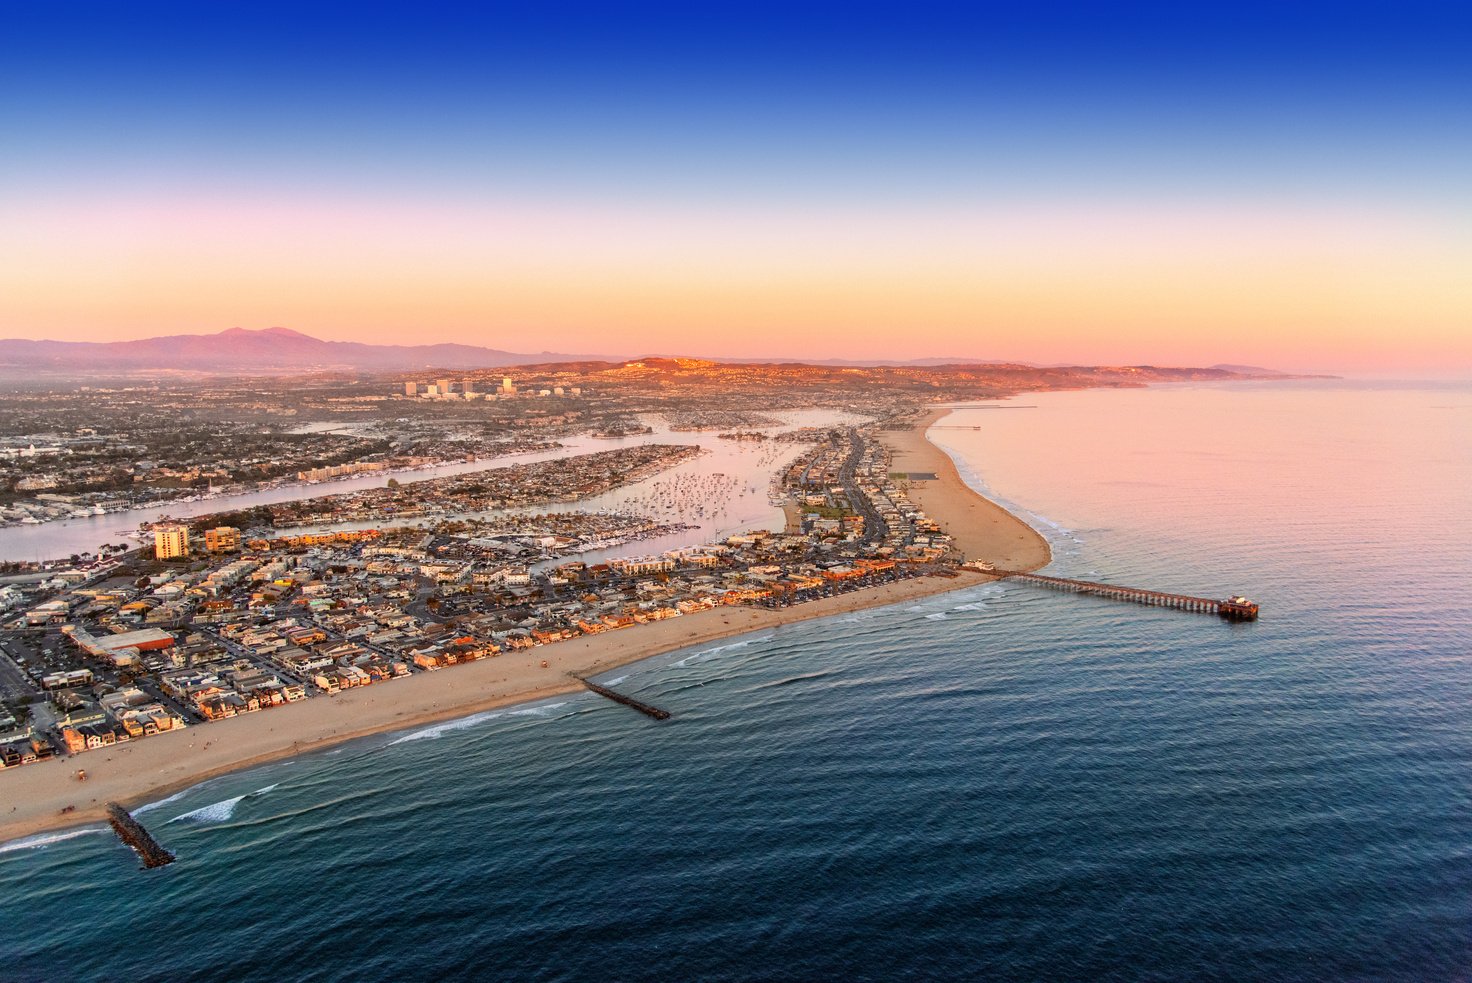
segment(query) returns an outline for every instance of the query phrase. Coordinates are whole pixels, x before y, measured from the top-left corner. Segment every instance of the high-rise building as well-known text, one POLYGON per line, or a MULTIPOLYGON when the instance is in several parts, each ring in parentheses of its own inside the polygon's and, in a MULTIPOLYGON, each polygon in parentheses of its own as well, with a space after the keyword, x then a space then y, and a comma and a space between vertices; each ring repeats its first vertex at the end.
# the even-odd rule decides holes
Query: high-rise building
POLYGON ((412 397, 417 395, 418 385, 416 382, 406 382, 404 385, 404 395, 407 396, 412 397))
POLYGON ((475 391, 475 382, 471 379, 466 379, 462 381, 462 393, 469 394, 475 391))
POLYGON ((165 560, 189 556, 189 532, 187 526, 180 524, 155 526, 155 558, 165 560))
POLYGON ((516 392, 516 388, 513 383, 512 378, 508 376, 503 378, 501 389, 502 392, 508 394, 513 394, 516 392))
POLYGON ((206 531, 204 536, 205 542, 205 548, 208 553, 223 553, 239 551, 241 542, 241 536, 239 528, 228 526, 220 526, 206 531))
POLYGON ((437 384, 427 384, 425 393, 422 395, 431 396, 440 395, 442 392, 437 384))
POLYGON ((449 394, 451 391, 451 382, 447 379, 440 379, 436 382, 440 394, 449 394))

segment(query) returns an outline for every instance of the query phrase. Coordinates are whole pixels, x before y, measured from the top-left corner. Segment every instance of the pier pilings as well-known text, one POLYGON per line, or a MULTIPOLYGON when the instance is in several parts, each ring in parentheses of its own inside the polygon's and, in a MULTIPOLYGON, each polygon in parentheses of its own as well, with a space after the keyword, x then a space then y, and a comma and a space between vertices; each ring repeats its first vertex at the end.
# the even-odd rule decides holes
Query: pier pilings
POLYGON ((1223 600, 1064 578, 1052 577, 1039 574, 1002 571, 998 572, 1003 578, 1061 591, 1092 595, 1109 599, 1191 612, 1214 614, 1229 620, 1257 620, 1259 605, 1239 596, 1223 600))

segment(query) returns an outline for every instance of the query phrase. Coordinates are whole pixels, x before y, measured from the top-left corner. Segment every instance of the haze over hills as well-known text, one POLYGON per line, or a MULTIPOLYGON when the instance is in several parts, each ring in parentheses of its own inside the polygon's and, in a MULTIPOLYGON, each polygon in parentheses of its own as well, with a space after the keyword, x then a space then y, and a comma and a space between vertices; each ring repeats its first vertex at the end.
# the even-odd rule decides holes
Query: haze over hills
MULTIPOLYGON (((569 363, 619 363, 636 356, 625 354, 520 353, 481 346, 454 343, 388 345, 322 340, 287 328, 275 327, 257 330, 233 328, 213 334, 177 335, 113 342, 80 342, 15 339, 0 340, 0 373, 12 376, 39 372, 77 374, 124 373, 149 370, 231 374, 274 374, 325 371, 391 372, 430 369, 484 369, 493 367, 569 363)), ((874 359, 714 358, 704 361, 728 364, 803 364, 821 366, 858 366, 927 367, 998 364, 1002 361, 968 357, 931 357, 906 360, 874 359)), ((1244 375, 1278 375, 1272 370, 1252 367, 1218 365, 1211 368, 1244 375)), ((1013 365, 1046 368, 1061 367, 1011 361, 1013 365)))
POLYGON ((582 360, 606 360, 611 356, 548 353, 524 354, 465 344, 385 345, 320 340, 290 329, 275 327, 259 330, 233 328, 215 334, 179 335, 115 342, 74 342, 13 339, 0 340, 0 366, 11 369, 107 372, 149 369, 239 373, 269 373, 329 370, 393 371, 433 367, 489 368, 495 366, 582 360))

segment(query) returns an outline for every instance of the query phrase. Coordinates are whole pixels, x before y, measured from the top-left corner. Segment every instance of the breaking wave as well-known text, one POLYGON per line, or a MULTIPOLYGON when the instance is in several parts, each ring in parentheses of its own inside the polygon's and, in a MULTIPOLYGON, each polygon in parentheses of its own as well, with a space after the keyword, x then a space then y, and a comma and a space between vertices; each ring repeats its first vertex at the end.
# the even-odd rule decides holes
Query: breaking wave
POLYGON ((277 788, 280 783, 276 783, 251 792, 208 805, 174 817, 169 822, 216 823, 227 821, 232 817, 239 804, 245 799, 263 795, 277 788))
POLYGON ((506 716, 525 716, 546 717, 567 704, 560 702, 516 709, 498 709, 475 714, 443 722, 403 735, 388 743, 386 747, 417 741, 436 739, 445 735, 473 727, 484 722, 506 716))
POLYGON ((705 660, 710 657, 728 651, 743 649, 755 643, 771 640, 772 635, 764 635, 753 638, 747 638, 701 650, 670 664, 672 667, 679 668, 705 660))
POLYGON ((77 829, 60 832, 41 834, 5 843, 0 843, 0 854, 14 852, 23 850, 44 848, 53 844, 92 834, 107 832, 106 827, 86 827, 77 829))

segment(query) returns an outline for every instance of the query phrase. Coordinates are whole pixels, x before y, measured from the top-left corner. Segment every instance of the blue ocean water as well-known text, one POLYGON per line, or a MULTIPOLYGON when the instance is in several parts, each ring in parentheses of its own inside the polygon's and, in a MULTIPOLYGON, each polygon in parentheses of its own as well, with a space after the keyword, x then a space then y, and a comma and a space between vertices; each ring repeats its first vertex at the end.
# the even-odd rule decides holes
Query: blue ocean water
POLYGON ((1264 604, 1263 620, 1249 625, 1006 584, 980 587, 686 650, 605 677, 677 715, 662 725, 588 694, 371 739, 208 782, 141 814, 180 862, 148 873, 104 831, 0 847, 0 980, 244 980, 641 979, 1452 980, 1472 977, 1472 389, 1316 385, 1057 394, 1025 399, 1035 410, 960 410, 937 432, 970 474, 1047 529, 1060 573, 1215 595, 1246 591, 1264 604))

